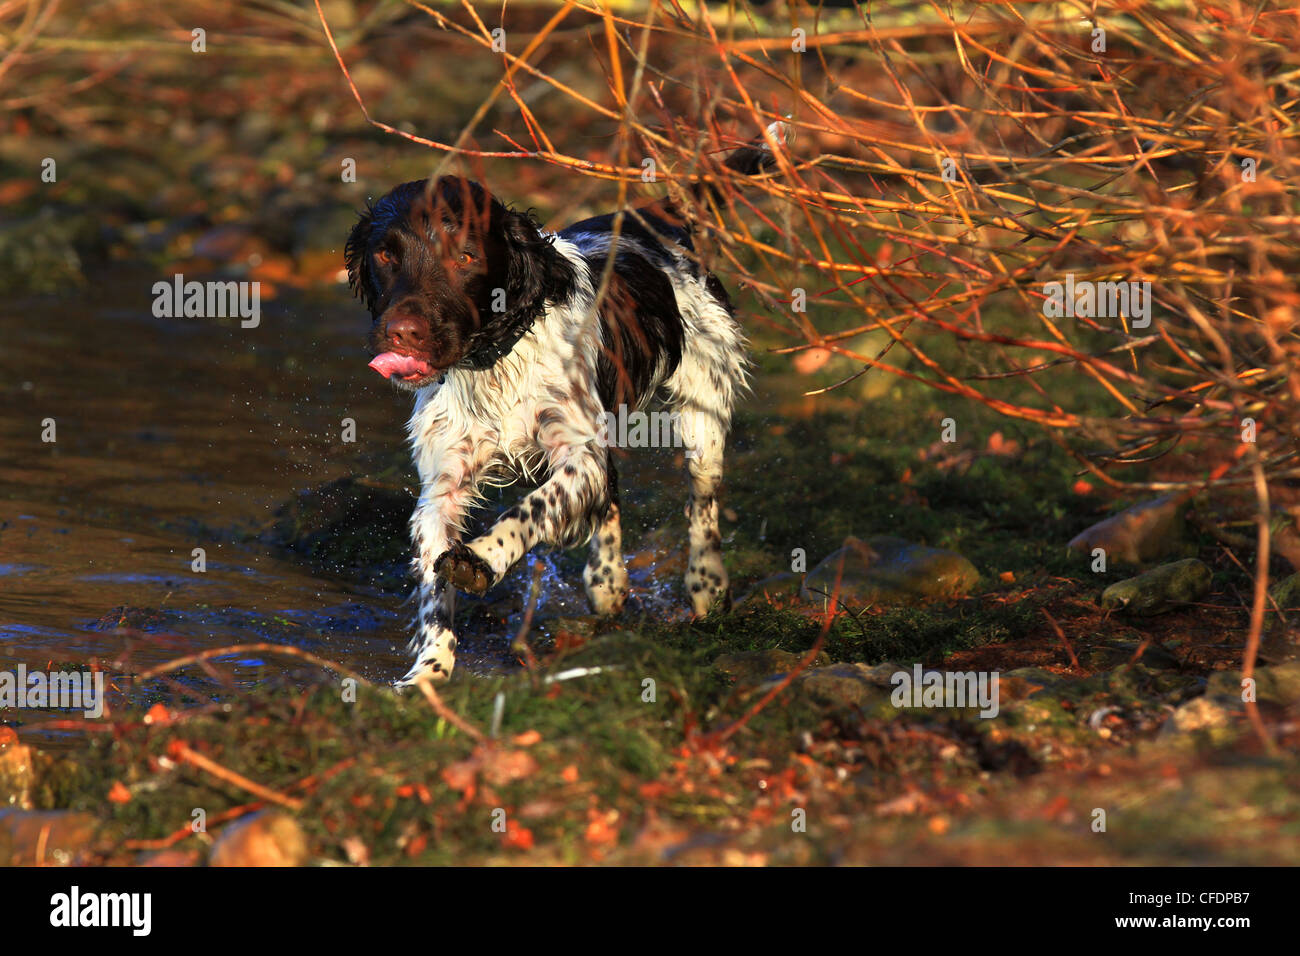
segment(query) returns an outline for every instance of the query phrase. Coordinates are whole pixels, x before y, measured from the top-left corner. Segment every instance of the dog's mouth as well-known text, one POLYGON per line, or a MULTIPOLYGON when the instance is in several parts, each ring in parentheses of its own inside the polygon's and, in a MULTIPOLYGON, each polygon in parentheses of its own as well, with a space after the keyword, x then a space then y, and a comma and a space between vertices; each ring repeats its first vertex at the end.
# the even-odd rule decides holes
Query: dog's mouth
POLYGON ((375 370, 385 378, 406 384, 417 385, 424 384, 442 376, 442 370, 419 358, 390 351, 379 354, 369 363, 369 367, 375 370))

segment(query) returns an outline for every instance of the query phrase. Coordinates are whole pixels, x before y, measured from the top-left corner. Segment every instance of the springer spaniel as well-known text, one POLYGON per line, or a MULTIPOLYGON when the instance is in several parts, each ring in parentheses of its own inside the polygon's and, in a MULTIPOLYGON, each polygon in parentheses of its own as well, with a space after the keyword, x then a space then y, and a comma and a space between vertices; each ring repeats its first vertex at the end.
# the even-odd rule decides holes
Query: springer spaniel
MULTIPOLYGON (((401 184, 368 208, 347 239, 345 255, 350 284, 372 314, 370 367, 416 397, 408 431, 422 488, 412 521, 419 603, 413 665, 398 685, 450 677, 457 643, 453 628, 455 589, 482 595, 536 544, 572 546, 591 539, 583 584, 597 614, 617 614, 628 596, 628 577, 623 561, 616 476, 603 413, 642 409, 657 392, 674 412, 689 470, 689 558, 685 581, 693 610, 699 616, 727 598, 728 578, 722 561, 717 498, 733 402, 747 380, 746 343, 723 285, 693 259, 690 229, 667 199, 625 214, 616 239, 614 214, 584 220, 556 234, 544 233, 530 213, 511 210, 477 184, 456 176, 401 184), (477 539, 461 542, 463 520, 484 483, 517 474, 544 481, 477 539)), ((752 176, 774 162, 764 138, 730 154, 725 167, 752 176)), ((767 133, 773 142, 784 142, 785 124, 774 124, 767 133)))

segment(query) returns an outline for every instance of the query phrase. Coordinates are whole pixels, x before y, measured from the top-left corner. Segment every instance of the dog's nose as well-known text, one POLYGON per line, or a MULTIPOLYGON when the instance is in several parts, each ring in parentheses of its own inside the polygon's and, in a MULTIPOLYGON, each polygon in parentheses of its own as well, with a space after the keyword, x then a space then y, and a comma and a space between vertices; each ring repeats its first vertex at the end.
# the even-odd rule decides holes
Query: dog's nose
POLYGON ((427 344, 427 337, 422 323, 413 318, 405 316, 400 316, 388 321, 385 326, 387 340, 393 350, 408 353, 421 352, 427 344))

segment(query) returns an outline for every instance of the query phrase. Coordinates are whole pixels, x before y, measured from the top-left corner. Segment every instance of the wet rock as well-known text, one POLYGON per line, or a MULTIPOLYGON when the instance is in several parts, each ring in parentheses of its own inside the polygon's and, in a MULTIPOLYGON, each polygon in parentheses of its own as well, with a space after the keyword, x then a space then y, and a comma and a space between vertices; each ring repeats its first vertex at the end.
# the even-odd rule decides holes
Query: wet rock
POLYGON ((1197 559, 1193 558, 1162 565, 1136 577, 1115 583, 1103 591, 1101 602, 1102 608, 1121 609, 1130 615, 1149 616, 1171 610, 1177 605, 1197 600, 1208 592, 1212 576, 1209 567, 1197 559))
POLYGON ((822 603, 834 592, 842 561, 843 569, 839 587, 839 600, 846 605, 887 604, 907 604, 926 599, 955 597, 967 593, 979 580, 979 572, 968 560, 955 552, 918 545, 896 537, 881 535, 862 540, 852 537, 846 538, 843 547, 830 555, 808 573, 800 593, 801 599, 822 603))
POLYGON ((1005 684, 1008 680, 1023 681, 1026 691, 1025 696, 1030 696, 1040 690, 1050 689, 1071 679, 1040 667, 1030 666, 1003 672, 1000 676, 1000 683, 1005 684), (1030 685, 1037 688, 1029 691, 1030 685))
POLYGON ((19 743, 17 735, 10 728, 0 727, 0 806, 31 809, 31 791, 34 780, 34 775, 31 748, 19 743))
POLYGON ((1274 584, 1269 593, 1276 606, 1284 611, 1288 609, 1300 608, 1300 572, 1289 576, 1274 584))
POLYGON ((1089 555, 1097 548, 1104 549, 1107 561, 1133 565, 1142 565, 1162 559, 1186 554, 1188 547, 1185 536, 1184 505, 1177 496, 1166 496, 1133 506, 1085 530, 1070 541, 1068 547, 1089 555))
POLYGON ((1153 667, 1178 669, 1182 664, 1177 656, 1154 641, 1146 642, 1145 648, 1142 641, 1122 638, 1109 638, 1098 643, 1077 648, 1080 661, 1087 669, 1099 672, 1126 665, 1136 660, 1153 667))
POLYGON ((373 568, 381 565, 399 569, 403 577, 409 556, 409 523, 415 502, 412 493, 401 486, 364 478, 347 477, 304 491, 277 511, 273 525, 261 536, 261 540, 302 554, 317 562, 339 570, 373 568))
POLYGON ((1162 729, 1163 734, 1210 731, 1228 728, 1234 720, 1233 711, 1223 704, 1205 697, 1198 697, 1176 709, 1162 729))
POLYGON ((36 216, 25 218, 14 217, 0 226, 0 260, 6 264, 0 272, 0 294, 21 295, 66 292, 69 287, 83 284, 82 264, 74 244, 83 226, 74 214, 61 213, 49 206, 36 216))
MULTIPOLYGON (((733 677, 741 684, 753 684, 760 683, 768 677, 787 674, 796 668, 805 655, 774 649, 753 651, 720 655, 714 662, 714 667, 726 674, 733 677)), ((830 659, 822 651, 813 664, 824 663, 830 659)))
POLYGON ((70 811, 32 811, 12 809, 0 811, 0 866, 39 865, 66 865, 74 863, 95 837, 96 821, 90 814, 70 811))
POLYGON ((1259 660, 1272 664, 1280 664, 1300 660, 1300 627, 1282 623, 1273 627, 1262 637, 1259 653, 1259 660))
POLYGON ((302 865, 308 858, 308 847, 306 837, 296 820, 287 814, 279 811, 263 811, 245 820, 226 827, 219 836, 210 856, 209 865, 225 867, 252 866, 286 867, 302 865))
POLYGON ((872 668, 860 663, 848 663, 810 669, 796 681, 800 691, 818 703, 835 706, 865 707, 880 702, 888 703, 889 693, 880 687, 872 668))
MULTIPOLYGON (((1258 702, 1267 702, 1289 707, 1300 702, 1300 661, 1281 665, 1257 668, 1255 672, 1255 697, 1258 702)), ((1207 684, 1206 696, 1221 702, 1232 701, 1243 701, 1242 675, 1240 671, 1219 671, 1211 675, 1207 684)))

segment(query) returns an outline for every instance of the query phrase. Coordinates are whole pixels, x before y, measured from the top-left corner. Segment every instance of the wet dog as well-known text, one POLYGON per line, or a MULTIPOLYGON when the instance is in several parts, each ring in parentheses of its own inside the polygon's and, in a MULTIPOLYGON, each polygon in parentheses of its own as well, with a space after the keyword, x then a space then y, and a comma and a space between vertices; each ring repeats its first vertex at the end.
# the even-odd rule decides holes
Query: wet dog
MULTIPOLYGON (((401 184, 371 206, 351 232, 345 251, 349 280, 371 313, 372 368, 415 397, 408 431, 421 486, 412 522, 418 602, 413 665, 400 683, 449 677, 455 660, 454 591, 483 594, 535 545, 573 546, 591 541, 583 581, 592 608, 601 615, 620 612, 629 592, 623 560, 617 482, 603 416, 642 408, 656 396, 672 410, 686 454, 689 477, 689 556, 685 584, 693 611, 701 616, 727 597, 728 577, 722 561, 717 498, 733 403, 746 384, 746 344, 724 287, 694 257, 690 228, 668 200, 625 213, 616 233, 615 214, 583 220, 555 234, 545 233, 530 213, 511 210, 476 183, 456 176, 401 184), (486 483, 513 474, 542 482, 474 541, 462 542, 464 520, 486 483)), ((780 142, 785 128, 776 123, 767 136, 731 153, 724 166, 750 176, 773 163, 767 141, 780 142)))

